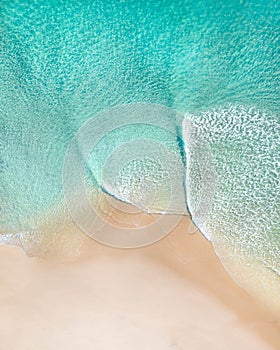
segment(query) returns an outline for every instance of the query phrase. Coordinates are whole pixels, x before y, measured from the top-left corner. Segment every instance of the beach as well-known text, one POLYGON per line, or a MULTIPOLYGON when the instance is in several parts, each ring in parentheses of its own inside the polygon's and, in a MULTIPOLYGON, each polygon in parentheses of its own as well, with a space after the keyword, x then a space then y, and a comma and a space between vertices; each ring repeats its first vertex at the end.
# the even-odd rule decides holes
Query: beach
POLYGON ((280 169, 279 26, 280 8, 275 1, 144 1, 42 1, 10 0, 1 4, 0 187, 0 350, 229 350, 242 349, 267 350, 280 349, 280 224, 279 177, 280 169))
POLYGON ((80 256, 74 260, 61 263, 27 257, 21 249, 1 246, 0 297, 0 327, 1 349, 9 350, 26 349, 34 350, 67 349, 91 349, 98 350, 123 349, 183 350, 188 349, 278 349, 280 345, 279 318, 261 305, 233 282, 222 266, 215 254, 210 243, 197 231, 191 235, 187 233, 190 226, 189 217, 184 217, 174 230, 167 236, 158 242, 147 247, 135 249, 115 249, 100 244, 89 238, 85 239, 80 256))

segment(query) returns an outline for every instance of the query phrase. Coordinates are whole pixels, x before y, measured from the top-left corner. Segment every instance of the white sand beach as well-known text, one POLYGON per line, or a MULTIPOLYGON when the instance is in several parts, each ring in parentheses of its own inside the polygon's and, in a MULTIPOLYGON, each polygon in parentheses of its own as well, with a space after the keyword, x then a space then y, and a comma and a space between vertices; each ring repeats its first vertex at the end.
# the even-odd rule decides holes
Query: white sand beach
POLYGON ((245 349, 264 350, 280 348, 280 320, 235 284, 223 268, 213 251, 211 244, 198 232, 188 235, 189 219, 185 217, 172 233, 157 243, 145 248, 127 250, 115 249, 104 246, 88 238, 85 243, 83 253, 77 261, 62 263, 51 262, 28 257, 19 248, 0 246, 0 328, 1 350, 49 350, 58 349, 131 350, 148 350, 245 349))

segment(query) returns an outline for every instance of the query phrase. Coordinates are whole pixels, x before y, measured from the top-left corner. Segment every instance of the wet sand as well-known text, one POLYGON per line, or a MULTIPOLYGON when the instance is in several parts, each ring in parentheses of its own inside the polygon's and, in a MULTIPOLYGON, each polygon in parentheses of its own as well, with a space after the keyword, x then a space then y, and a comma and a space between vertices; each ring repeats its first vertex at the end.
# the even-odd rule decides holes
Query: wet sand
POLYGON ((81 257, 75 262, 57 263, 27 257, 21 249, 10 247, 0 247, 0 350, 46 350, 61 349, 128 350, 133 349, 138 350, 247 349, 280 349, 280 320, 235 284, 224 270, 213 251, 210 243, 198 232, 194 234, 186 234, 189 228, 189 218, 184 218, 172 233, 157 243, 145 248, 129 250, 113 249, 100 244, 91 239, 86 239, 81 257))

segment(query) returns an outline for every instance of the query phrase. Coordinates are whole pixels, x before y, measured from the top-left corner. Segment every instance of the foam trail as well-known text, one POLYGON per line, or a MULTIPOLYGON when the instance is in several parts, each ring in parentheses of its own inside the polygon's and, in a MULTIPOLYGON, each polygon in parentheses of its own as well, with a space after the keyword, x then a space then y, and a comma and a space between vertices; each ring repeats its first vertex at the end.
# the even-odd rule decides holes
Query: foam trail
POLYGON ((223 108, 217 108, 196 116, 187 115, 184 121, 184 130, 188 167, 186 181, 188 192, 187 201, 193 221, 207 238, 211 240, 217 254, 225 266, 238 283, 244 286, 254 293, 275 304, 279 309, 280 277, 280 232, 279 228, 280 206, 279 191, 280 169, 280 145, 279 141, 280 129, 279 119, 274 113, 256 108, 237 105, 228 105, 223 108), (200 157, 208 153, 208 158, 200 157), (211 174, 213 181, 208 181, 211 174), (205 199, 208 197, 206 206, 205 199))

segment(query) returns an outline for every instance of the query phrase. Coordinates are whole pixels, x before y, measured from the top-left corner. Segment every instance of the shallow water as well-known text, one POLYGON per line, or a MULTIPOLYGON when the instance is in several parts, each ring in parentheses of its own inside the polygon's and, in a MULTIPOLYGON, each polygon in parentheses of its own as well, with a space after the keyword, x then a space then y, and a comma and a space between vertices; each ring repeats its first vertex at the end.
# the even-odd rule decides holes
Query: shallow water
POLYGON ((279 142, 280 128, 280 121, 274 113, 253 108, 235 105, 229 105, 222 108, 210 110, 197 116, 186 115, 184 126, 187 154, 187 171, 186 182, 188 197, 188 204, 193 220, 205 235, 212 243, 217 254, 233 277, 242 285, 256 289, 260 289, 277 302, 280 290, 279 276, 280 272, 280 244, 279 221, 280 216, 279 183, 280 146, 279 142))

